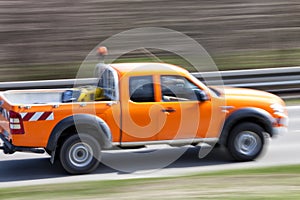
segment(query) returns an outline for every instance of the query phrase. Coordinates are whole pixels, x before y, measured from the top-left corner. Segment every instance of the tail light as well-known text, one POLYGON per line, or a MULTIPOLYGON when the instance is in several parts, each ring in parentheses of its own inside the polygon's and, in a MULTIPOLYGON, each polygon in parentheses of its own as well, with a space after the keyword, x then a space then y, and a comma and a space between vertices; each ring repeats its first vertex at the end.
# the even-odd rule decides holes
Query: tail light
POLYGON ((9 122, 11 133, 12 134, 23 134, 25 133, 24 129, 23 122, 22 118, 20 114, 13 111, 9 111, 9 122))

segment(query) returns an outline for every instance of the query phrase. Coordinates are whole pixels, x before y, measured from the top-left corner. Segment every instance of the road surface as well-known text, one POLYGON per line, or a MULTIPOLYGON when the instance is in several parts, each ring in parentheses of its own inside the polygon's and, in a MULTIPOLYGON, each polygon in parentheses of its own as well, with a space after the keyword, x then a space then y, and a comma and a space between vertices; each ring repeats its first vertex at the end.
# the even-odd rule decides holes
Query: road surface
POLYGON ((53 165, 50 164, 48 154, 39 155, 26 153, 16 153, 12 155, 4 155, 1 151, 0 156, 0 187, 6 187, 52 183, 58 183, 97 180, 110 180, 136 178, 158 177, 190 174, 216 170, 231 169, 247 168, 282 165, 289 164, 300 164, 300 106, 288 107, 290 121, 289 126, 289 132, 270 141, 266 149, 265 154, 256 161, 243 163, 234 162, 228 155, 224 149, 218 148, 212 151, 209 155, 199 160, 198 156, 199 148, 185 147, 187 148, 164 148, 158 151, 155 149, 146 149, 131 151, 112 151, 103 153, 103 160, 105 164, 101 164, 99 168, 94 173, 87 175, 71 176, 66 174, 57 162, 53 165), (183 150, 185 152, 174 162, 170 163, 174 154, 182 153, 183 150))

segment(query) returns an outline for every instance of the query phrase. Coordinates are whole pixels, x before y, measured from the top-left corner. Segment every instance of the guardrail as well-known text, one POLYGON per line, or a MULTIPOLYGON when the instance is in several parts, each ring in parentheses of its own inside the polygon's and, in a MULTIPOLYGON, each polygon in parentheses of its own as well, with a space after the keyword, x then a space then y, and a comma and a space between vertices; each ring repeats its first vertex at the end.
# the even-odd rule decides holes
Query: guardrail
MULTIPOLYGON (((287 99, 300 98, 300 67, 285 67, 283 68, 271 68, 259 69, 241 70, 237 70, 216 72, 194 73, 193 74, 195 77, 205 82, 209 82, 212 86, 216 78, 221 75, 224 85, 236 87, 241 87, 258 89, 267 91, 279 95, 283 98, 287 99)), ((216 83, 218 82, 216 79, 216 83)))
MULTIPOLYGON (((284 98, 300 98, 300 67, 286 67, 284 68, 273 68, 261 69, 239 70, 224 71, 218 72, 214 72, 192 73, 195 77, 205 82, 209 83, 209 85, 220 84, 220 75, 224 84, 230 86, 251 88, 263 90, 278 94, 284 98)), ((0 90, 23 89, 30 89, 53 88, 64 88, 73 87, 73 84, 80 85, 94 84, 96 79, 89 78, 91 79, 67 79, 53 80, 31 81, 5 82, 0 82, 0 90)))

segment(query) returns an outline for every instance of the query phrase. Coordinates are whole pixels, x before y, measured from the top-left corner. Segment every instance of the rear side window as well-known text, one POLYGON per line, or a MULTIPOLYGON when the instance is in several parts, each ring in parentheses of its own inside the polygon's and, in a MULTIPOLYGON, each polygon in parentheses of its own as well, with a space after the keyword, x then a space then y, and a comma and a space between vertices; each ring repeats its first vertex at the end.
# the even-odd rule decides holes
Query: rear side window
POLYGON ((129 80, 129 84, 130 100, 134 101, 135 102, 153 102, 155 101, 154 94, 153 77, 151 76, 139 76, 135 77, 131 77, 129 80))
POLYGON ((99 84, 98 82, 98 87, 102 88, 104 93, 104 96, 109 99, 112 100, 116 100, 116 95, 117 97, 116 90, 116 85, 112 70, 106 69, 102 72, 102 73, 100 77, 99 84))

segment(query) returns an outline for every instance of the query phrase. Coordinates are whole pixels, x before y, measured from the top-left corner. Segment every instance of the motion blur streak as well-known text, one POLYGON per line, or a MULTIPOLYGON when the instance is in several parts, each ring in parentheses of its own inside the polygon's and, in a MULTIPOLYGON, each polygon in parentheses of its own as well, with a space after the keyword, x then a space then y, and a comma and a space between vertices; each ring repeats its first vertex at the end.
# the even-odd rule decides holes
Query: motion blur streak
POLYGON ((94 46, 112 35, 129 29, 141 27, 166 27, 184 33, 196 40, 216 59, 216 65, 232 67, 243 66, 247 67, 260 66, 272 67, 277 66, 293 66, 300 65, 300 57, 297 53, 300 45, 299 37, 300 33, 299 24, 300 2, 296 0, 289 0, 239 1, 227 0, 223 1, 193 0, 184 1, 180 0, 158 0, 152 1, 138 0, 117 0, 113 1, 103 0, 82 0, 74 1, 48 0, 42 1, 34 0, 20 1, 0 0, 0 68, 1 74, 0 81, 27 80, 67 78, 73 78, 76 73, 76 64, 80 63, 94 46), (258 51, 277 51, 269 56, 267 52, 264 58, 258 51), (234 56, 234 60, 225 56, 229 54, 234 56), (235 60, 239 56, 246 56, 239 60, 235 60), (250 52, 254 52, 255 60, 250 52))

